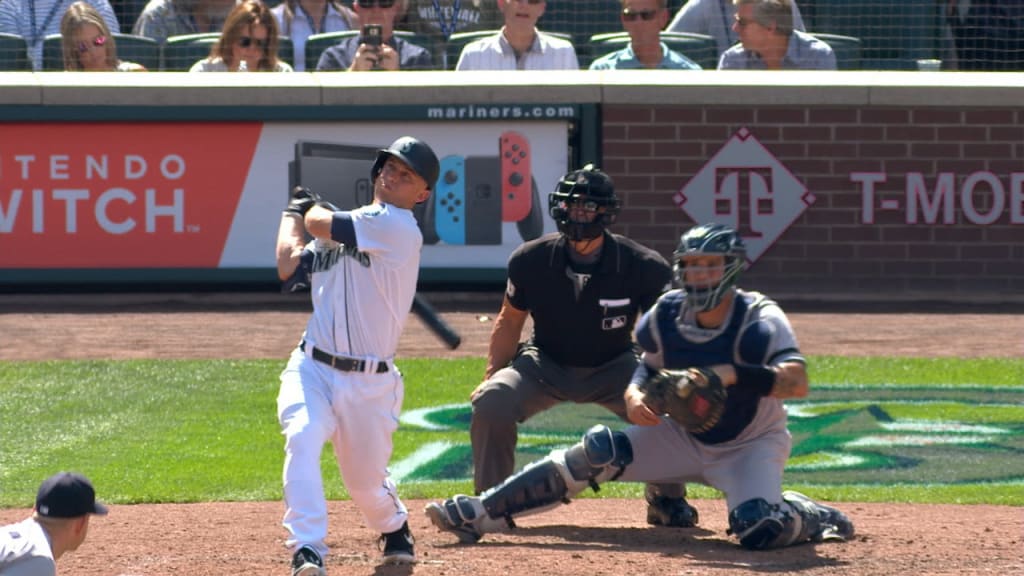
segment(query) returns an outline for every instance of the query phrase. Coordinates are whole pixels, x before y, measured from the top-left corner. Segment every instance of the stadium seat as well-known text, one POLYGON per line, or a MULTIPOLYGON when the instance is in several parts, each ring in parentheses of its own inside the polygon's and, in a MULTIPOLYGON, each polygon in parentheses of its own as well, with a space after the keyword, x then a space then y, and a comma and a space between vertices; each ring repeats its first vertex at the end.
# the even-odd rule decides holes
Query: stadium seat
POLYGON ((42 71, 64 71, 62 40, 61 34, 51 34, 44 37, 42 54, 43 60, 41 68, 42 71))
POLYGON ((832 49, 836 57, 837 67, 838 70, 856 70, 861 68, 861 49, 862 43, 860 39, 855 37, 833 34, 809 32, 809 34, 828 44, 832 49))
MULTIPOLYGON (((348 38, 359 35, 362 31, 356 30, 322 33, 309 36, 306 41, 305 48, 306 71, 315 71, 320 58, 324 51, 348 38)), ((406 41, 424 48, 434 54, 434 41, 427 36, 417 34, 410 31, 394 30, 393 35, 401 38, 406 41)), ((440 67, 442 63, 436 61, 434 65, 440 67)))
POLYGON ((163 71, 188 71, 196 62, 209 56, 212 46, 218 41, 220 36, 219 32, 172 36, 167 39, 163 47, 163 71))
POLYGON ((22 36, 10 34, 0 33, 0 70, 7 71, 28 71, 32 69, 27 54, 27 44, 22 36))
POLYGON ((932 0, 817 0, 814 5, 813 28, 819 31, 861 39, 861 69, 880 69, 909 70, 916 69, 916 60, 936 57, 940 39, 941 10, 945 3, 932 0))
MULTIPOLYGON (((450 36, 446 45, 447 61, 447 69, 454 70, 459 60, 462 50, 470 43, 479 39, 496 35, 501 31, 495 28, 494 30, 481 30, 455 33, 450 36)), ((574 47, 582 68, 583 66, 584 56, 587 52, 587 46, 574 43, 574 47)), ((541 29, 541 32, 568 41, 573 42, 572 36, 567 33, 553 32, 541 29)))
MULTIPOLYGON (((718 57, 716 44, 713 37, 701 34, 663 31, 661 35, 661 41, 667 45, 670 49, 689 58, 705 69, 716 69, 718 57)), ((631 41, 627 32, 597 34, 591 37, 588 42, 590 57, 585 65, 581 60, 581 67, 587 68, 593 60, 624 47, 631 41)))

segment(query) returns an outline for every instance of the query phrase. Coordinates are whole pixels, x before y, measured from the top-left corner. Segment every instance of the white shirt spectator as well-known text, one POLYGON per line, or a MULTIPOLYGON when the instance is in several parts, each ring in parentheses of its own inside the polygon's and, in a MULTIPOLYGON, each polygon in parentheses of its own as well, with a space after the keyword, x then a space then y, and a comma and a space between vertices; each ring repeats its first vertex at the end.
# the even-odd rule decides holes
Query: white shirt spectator
MULTIPOLYGON (((667 31, 674 32, 683 32, 703 34, 711 36, 715 39, 719 56, 731 47, 739 42, 739 38, 732 29, 737 8, 731 0, 688 0, 680 9, 667 27, 667 31)), ((796 2, 792 2, 793 26, 794 30, 805 31, 805 26, 796 2)))
MULTIPOLYGON (((0 0, 0 32, 22 36, 28 45, 28 54, 34 70, 42 70, 43 41, 47 35, 60 33, 61 21, 68 7, 77 0, 0 0)), ((119 24, 113 9, 108 0, 82 0, 95 8, 103 18, 112 33, 120 32, 119 24)))
POLYGON ((526 52, 518 56, 506 39, 503 32, 490 37, 483 38, 467 45, 462 52, 455 70, 579 70, 579 64, 574 47, 569 41, 536 31, 534 42, 526 52))

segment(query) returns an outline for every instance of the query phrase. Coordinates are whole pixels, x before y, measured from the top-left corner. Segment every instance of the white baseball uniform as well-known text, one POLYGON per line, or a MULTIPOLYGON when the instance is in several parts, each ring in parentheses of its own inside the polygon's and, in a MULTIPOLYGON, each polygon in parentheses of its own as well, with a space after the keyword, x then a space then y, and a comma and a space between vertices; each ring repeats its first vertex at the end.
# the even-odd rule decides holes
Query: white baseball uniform
POLYGON ((56 572, 56 567, 48 537, 39 523, 30 518, 21 522, 0 527, 0 573, 4 576, 54 576, 56 572))
POLYGON ((282 523, 291 534, 287 542, 291 548, 308 544, 326 556, 327 512, 319 460, 324 442, 331 441, 344 484, 370 529, 383 533, 399 530, 409 516, 386 469, 393 450, 392 435, 397 428, 404 391, 402 376, 393 364, 393 358, 415 294, 423 238, 411 211, 386 204, 371 204, 349 212, 335 212, 335 226, 343 219, 354 234, 355 244, 315 240, 305 249, 311 252, 311 288, 314 308, 301 345, 294 350, 282 374, 277 413, 285 437, 284 494, 287 509, 282 523), (331 355, 340 359, 335 367, 329 365, 331 355))

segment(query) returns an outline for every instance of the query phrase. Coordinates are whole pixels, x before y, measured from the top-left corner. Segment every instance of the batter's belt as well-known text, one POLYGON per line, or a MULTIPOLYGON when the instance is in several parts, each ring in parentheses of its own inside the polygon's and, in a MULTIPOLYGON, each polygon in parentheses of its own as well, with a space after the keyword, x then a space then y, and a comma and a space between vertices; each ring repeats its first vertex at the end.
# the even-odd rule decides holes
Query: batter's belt
MULTIPOLYGON (((329 366, 337 370, 347 372, 366 372, 367 362, 361 359, 344 356, 337 356, 326 352, 314 346, 312 348, 311 355, 314 360, 329 366)), ((378 361, 375 373, 385 373, 389 371, 389 367, 385 361, 378 361)), ((298 345, 304 353, 306 344, 304 340, 298 345)))

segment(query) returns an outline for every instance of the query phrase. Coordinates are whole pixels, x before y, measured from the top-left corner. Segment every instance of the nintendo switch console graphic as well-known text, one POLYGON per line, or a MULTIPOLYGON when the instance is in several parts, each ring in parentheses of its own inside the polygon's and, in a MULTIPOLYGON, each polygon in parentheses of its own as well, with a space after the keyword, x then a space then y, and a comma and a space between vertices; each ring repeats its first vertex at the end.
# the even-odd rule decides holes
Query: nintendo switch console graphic
POLYGON ((450 155, 440 160, 440 173, 434 196, 435 229, 440 240, 453 245, 501 245, 501 205, 498 157, 465 157, 450 155))
POLYGON ((520 222, 528 217, 533 203, 531 184, 532 177, 529 144, 526 138, 518 132, 508 131, 502 134, 499 139, 499 154, 501 161, 502 205, 502 220, 506 222, 520 222))
MULTIPOLYGON (((342 210, 349 210, 371 203, 373 199, 373 189, 370 174, 379 147, 299 140, 295 145, 295 160, 289 167, 291 181, 289 188, 299 185, 309 188, 342 210)), ((421 231, 425 244, 435 244, 439 240, 434 228, 433 203, 431 199, 414 206, 413 212, 421 231)))

